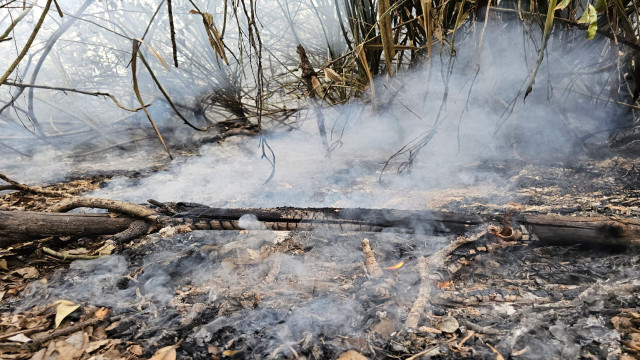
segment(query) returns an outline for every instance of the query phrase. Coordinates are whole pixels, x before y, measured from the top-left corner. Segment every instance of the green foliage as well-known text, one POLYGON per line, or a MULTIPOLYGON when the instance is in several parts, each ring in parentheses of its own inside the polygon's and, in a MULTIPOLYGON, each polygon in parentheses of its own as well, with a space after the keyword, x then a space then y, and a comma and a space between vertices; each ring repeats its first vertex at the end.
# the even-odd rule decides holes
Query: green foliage
POLYGON ((589 4, 583 13, 583 14, 577 23, 581 23, 588 24, 587 34, 586 35, 586 39, 590 40, 593 39, 597 31, 597 13, 596 9, 593 5, 589 4))

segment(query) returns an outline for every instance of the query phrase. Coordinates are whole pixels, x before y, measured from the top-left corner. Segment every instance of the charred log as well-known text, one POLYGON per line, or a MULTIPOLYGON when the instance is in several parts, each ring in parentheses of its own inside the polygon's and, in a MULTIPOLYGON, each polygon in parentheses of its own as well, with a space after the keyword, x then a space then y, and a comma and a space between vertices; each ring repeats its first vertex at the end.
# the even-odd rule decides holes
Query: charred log
MULTIPOLYGON (((311 230, 333 226, 339 230, 379 231, 384 230, 408 231, 417 230, 423 232, 465 234, 471 227, 494 222, 503 223, 506 215, 472 214, 419 210, 370 209, 352 208, 293 208, 289 207, 271 208, 249 208, 229 209, 211 208, 198 204, 176 203, 167 205, 175 212, 174 216, 189 219, 201 223, 206 219, 212 225, 212 229, 241 229, 237 221, 242 215, 253 214, 271 230, 311 230)), ((619 218, 600 216, 588 217, 548 214, 535 214, 521 213, 508 215, 509 221, 519 225, 530 226, 535 234, 542 240, 551 242, 562 241, 577 243, 624 244, 640 244, 640 219, 630 218, 619 218)))
POLYGON ((71 213, 73 214, 6 211, 0 211, 0 247, 7 247, 20 242, 24 239, 31 239, 49 236, 88 236, 109 235, 119 233, 128 229, 135 219, 127 217, 111 217, 107 214, 83 213, 71 213))
POLYGON ((632 244, 640 244, 640 220, 636 219, 625 219, 609 217, 584 217, 553 215, 534 215, 522 214, 517 217, 519 223, 531 226, 532 230, 541 240, 574 243, 593 243, 619 245, 632 244))
MULTIPOLYGON (((133 204, 136 211, 127 212, 143 215, 144 221, 153 221, 157 227, 172 225, 185 225, 194 230, 238 230, 243 228, 239 220, 243 215, 252 214, 262 223, 264 229, 295 231, 331 230, 340 231, 389 231, 437 234, 464 234, 475 226, 504 222, 504 215, 485 215, 443 212, 381 209, 329 208, 245 208, 229 209, 211 208, 201 205, 180 203, 168 204, 166 208, 159 208, 166 214, 159 214, 148 208, 133 204)), ((146 226, 135 226, 129 229, 135 219, 124 217, 112 217, 102 214, 71 214, 0 211, 0 245, 6 246, 20 241, 19 238, 34 238, 48 236, 86 236, 115 234, 130 229, 124 241, 146 232, 146 226)), ((640 243, 640 220, 605 217, 583 217, 560 215, 521 214, 510 214, 510 222, 517 226, 529 227, 543 241, 575 243, 595 243, 609 245, 628 245, 640 243)))

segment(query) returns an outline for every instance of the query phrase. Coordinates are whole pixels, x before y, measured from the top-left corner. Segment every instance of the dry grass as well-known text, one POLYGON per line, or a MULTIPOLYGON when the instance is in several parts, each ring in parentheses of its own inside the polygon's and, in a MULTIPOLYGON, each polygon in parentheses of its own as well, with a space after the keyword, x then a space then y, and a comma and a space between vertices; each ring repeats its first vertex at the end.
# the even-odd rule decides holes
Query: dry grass
MULTIPOLYGON (((307 49, 321 81, 314 85, 322 101, 329 105, 344 103, 352 98, 367 95, 376 108, 376 86, 373 81, 376 75, 385 74, 390 77, 426 59, 430 61, 440 54, 455 55, 457 44, 470 36, 482 43, 487 21, 521 21, 540 24, 543 31, 537 64, 533 68, 524 97, 535 90, 534 83, 538 68, 546 53, 549 38, 566 43, 566 48, 578 48, 590 40, 566 36, 558 29, 566 27, 583 29, 587 39, 599 34, 608 38, 616 51, 602 52, 602 64, 609 64, 613 60, 618 71, 618 89, 611 89, 612 101, 634 107, 640 95, 640 11, 636 2, 627 0, 598 1, 592 6, 580 0, 516 1, 497 4, 490 0, 315 0, 301 4, 318 17, 326 41, 325 58, 318 49, 307 49), (337 22, 344 46, 344 52, 335 47, 330 38, 337 22), (323 13, 320 9, 333 9, 333 14, 323 13)), ((208 38, 208 48, 182 49, 195 57, 211 51, 215 56, 214 72, 208 75, 218 85, 214 102, 241 118, 250 119, 261 130, 263 113, 276 114, 286 100, 275 95, 285 92, 295 98, 295 92, 301 90, 300 79, 282 64, 271 65, 268 80, 262 60, 283 61, 271 54, 263 53, 260 22, 255 0, 224 1, 224 22, 216 24, 210 9, 200 9, 195 1, 190 0, 193 17, 201 17, 203 27, 208 38), (237 44, 237 49, 231 50, 224 41, 231 36, 237 44), (265 91, 265 81, 269 81, 269 89, 265 91)), ((146 30, 155 25, 164 29, 171 40, 174 66, 178 67, 176 32, 170 1, 158 1, 158 10, 166 5, 168 20, 154 14, 146 30)), ((296 38, 298 32, 286 0, 277 0, 296 38)), ((15 24, 23 18, 18 16, 0 36, 0 42, 12 34, 15 24)), ((164 90, 163 95, 177 114, 186 124, 198 129, 187 121, 164 90)), ((4 81, 29 50, 27 46, 5 74, 4 81)), ((143 100, 134 78, 134 91, 145 112, 143 100)), ((143 60, 146 68, 159 88, 164 87, 143 60)), ((35 126, 38 130, 37 119, 29 108, 35 126)), ((135 47, 131 60, 135 65, 135 47)), ((46 16, 59 16, 52 11, 46 16)), ((6 81, 1 86, 13 86, 6 81)), ((130 38, 135 44, 138 40, 130 38)))

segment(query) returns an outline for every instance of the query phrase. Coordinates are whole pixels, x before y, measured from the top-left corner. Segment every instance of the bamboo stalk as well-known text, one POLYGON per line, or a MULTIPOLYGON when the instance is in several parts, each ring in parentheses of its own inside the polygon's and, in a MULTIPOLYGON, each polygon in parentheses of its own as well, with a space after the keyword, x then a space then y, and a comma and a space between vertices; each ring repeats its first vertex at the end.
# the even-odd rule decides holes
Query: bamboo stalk
POLYGON ((384 56, 387 70, 389 77, 393 76, 392 62, 395 55, 394 43, 391 22, 390 7, 389 0, 378 0, 378 20, 384 56))

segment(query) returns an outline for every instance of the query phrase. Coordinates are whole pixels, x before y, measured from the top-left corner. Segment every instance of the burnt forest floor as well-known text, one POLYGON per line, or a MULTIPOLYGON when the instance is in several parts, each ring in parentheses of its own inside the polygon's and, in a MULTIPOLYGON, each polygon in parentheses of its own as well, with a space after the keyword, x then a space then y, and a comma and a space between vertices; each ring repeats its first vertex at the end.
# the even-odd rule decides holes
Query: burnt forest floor
MULTIPOLYGON (((543 358, 632 358, 640 356, 640 261, 637 248, 550 244, 531 239, 509 244, 489 235, 459 248, 447 258, 444 266, 424 281, 418 271, 418 257, 435 252, 452 238, 413 234, 228 231, 224 232, 196 231, 190 232, 171 231, 138 239, 119 248, 107 246, 101 239, 48 238, 0 250, 0 359, 147 359, 155 354, 154 359, 299 358, 383 359, 438 358, 536 359, 543 358), (367 237, 384 272, 375 278, 363 266, 362 238, 367 237), (416 328, 407 328, 404 322, 414 301, 421 291, 429 296, 416 328), (88 261, 66 261, 41 252, 43 246, 79 255, 113 254, 88 261), (453 263, 464 265, 455 274, 445 271, 453 263)), ((640 217, 640 161, 623 157, 548 165, 475 163, 477 170, 501 174, 511 184, 495 197, 463 189, 448 189, 437 202, 439 209, 477 213, 512 211, 629 217, 640 217)), ((1 195, 1 210, 44 210, 62 199, 14 191, 1 195)), ((79 194, 98 189, 111 175, 83 177, 45 187, 79 194)))

